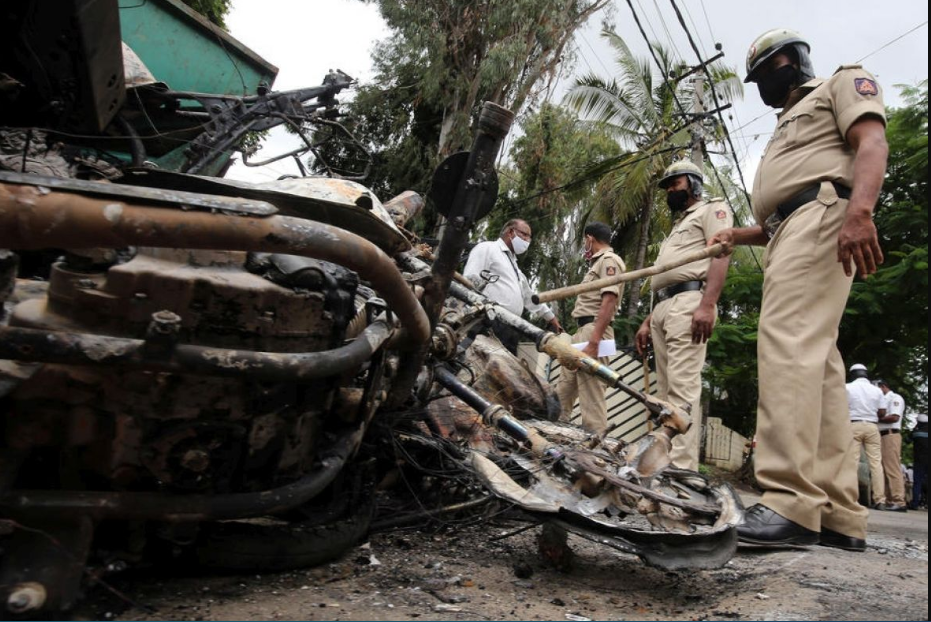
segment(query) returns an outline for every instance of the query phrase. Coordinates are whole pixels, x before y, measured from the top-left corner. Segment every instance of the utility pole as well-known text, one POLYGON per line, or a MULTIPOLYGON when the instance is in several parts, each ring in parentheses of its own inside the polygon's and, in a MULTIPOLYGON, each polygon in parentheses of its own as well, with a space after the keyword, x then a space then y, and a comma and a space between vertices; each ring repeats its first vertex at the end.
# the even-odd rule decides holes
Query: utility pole
POLYGON ((703 168, 703 135, 704 105, 703 99, 705 75, 703 70, 700 70, 694 78, 694 111, 691 126, 691 159, 693 163, 701 169, 703 168))

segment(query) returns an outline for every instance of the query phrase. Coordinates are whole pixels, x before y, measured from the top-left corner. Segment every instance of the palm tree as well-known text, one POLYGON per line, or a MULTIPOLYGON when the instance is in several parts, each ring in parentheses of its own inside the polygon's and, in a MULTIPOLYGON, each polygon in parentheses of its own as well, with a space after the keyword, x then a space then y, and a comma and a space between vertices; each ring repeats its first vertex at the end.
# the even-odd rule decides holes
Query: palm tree
MULTIPOLYGON (((656 182, 669 163, 684 153, 690 141, 689 124, 694 104, 692 85, 686 81, 655 79, 650 59, 637 59, 620 36, 609 30, 601 33, 613 50, 619 78, 608 79, 592 74, 580 77, 566 98, 567 104, 578 110, 583 117, 607 127, 626 151, 621 156, 601 163, 586 174, 601 176, 598 188, 601 210, 597 215, 615 223, 615 230, 622 235, 621 247, 635 244, 632 269, 644 267, 651 240, 651 221, 664 231, 668 231, 670 220, 668 212, 653 210, 657 192, 656 182)), ((718 95, 727 102, 742 94, 742 84, 733 70, 712 63, 706 67, 709 79, 714 81, 718 95)), ((682 75, 688 68, 682 61, 674 59, 672 53, 659 43, 651 43, 661 75, 682 75)), ((627 311, 628 318, 635 316, 639 308, 640 288, 631 287, 627 311)), ((659 245, 653 244, 655 253, 659 245)))

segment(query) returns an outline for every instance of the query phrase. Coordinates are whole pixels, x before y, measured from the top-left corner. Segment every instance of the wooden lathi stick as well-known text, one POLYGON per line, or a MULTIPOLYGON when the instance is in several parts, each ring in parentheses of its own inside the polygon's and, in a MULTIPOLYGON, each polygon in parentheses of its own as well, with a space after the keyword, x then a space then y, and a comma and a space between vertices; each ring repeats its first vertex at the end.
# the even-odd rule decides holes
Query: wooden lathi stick
POLYGON ((593 291, 617 284, 662 273, 686 264, 720 255, 723 251, 723 245, 716 244, 690 254, 680 259, 662 264, 657 264, 650 267, 571 286, 564 287, 534 294, 531 299, 537 304, 572 297, 585 292, 593 291))

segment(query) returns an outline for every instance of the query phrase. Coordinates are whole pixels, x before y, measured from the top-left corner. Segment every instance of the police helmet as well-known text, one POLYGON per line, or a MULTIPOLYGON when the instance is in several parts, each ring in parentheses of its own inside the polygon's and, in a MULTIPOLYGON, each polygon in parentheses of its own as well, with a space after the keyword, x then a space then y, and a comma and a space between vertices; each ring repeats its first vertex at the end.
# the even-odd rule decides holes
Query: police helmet
POLYGON ((849 372, 849 376, 852 380, 860 378, 868 378, 868 372, 866 367, 862 364, 857 363, 851 366, 848 371, 849 372))
POLYGON ((766 32, 755 39, 748 51, 746 62, 747 75, 743 82, 756 82, 755 72, 770 58, 778 52, 791 48, 798 58, 800 79, 799 84, 803 84, 815 77, 809 54, 810 50, 810 45, 798 32, 783 28, 777 28, 766 32))
POLYGON ((690 192, 696 199, 701 197, 703 181, 703 174, 701 168, 689 160, 679 160, 667 167, 658 183, 659 188, 665 189, 670 185, 675 178, 684 175, 688 176, 690 187, 690 192))

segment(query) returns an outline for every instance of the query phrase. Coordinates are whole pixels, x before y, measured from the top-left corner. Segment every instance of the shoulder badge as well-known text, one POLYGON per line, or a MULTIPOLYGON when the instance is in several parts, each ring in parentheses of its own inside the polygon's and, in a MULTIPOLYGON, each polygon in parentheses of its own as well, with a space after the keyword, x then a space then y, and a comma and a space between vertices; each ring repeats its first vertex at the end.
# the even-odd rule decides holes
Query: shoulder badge
POLYGON ((612 265, 606 267, 606 272, 607 276, 614 276, 616 273, 616 267, 612 265))
POLYGON ((715 211, 715 215, 717 219, 725 219, 727 215, 725 210, 723 209, 719 209, 715 211))
POLYGON ((865 96, 873 96, 878 95, 879 91, 876 83, 874 80, 867 78, 855 78, 855 88, 858 93, 865 96))

